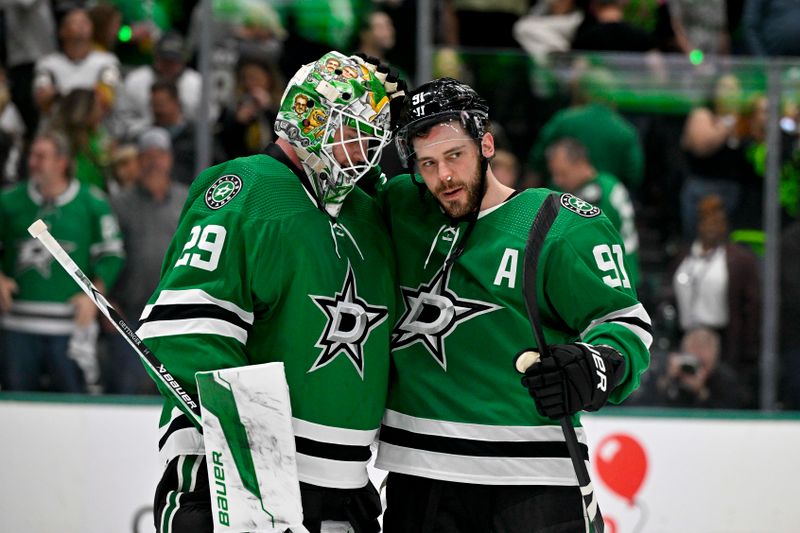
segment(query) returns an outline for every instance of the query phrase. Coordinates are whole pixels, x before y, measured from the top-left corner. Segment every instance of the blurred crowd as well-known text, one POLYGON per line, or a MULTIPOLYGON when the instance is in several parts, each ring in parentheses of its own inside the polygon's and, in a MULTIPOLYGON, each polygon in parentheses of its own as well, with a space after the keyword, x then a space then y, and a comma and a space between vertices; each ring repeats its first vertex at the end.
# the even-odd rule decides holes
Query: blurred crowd
MULTIPOLYGON (((63 233, 56 236, 133 328, 159 278, 162 260, 198 166, 197 129, 211 128, 210 163, 261 152, 274 139, 273 124, 288 73, 330 50, 367 53, 391 64, 413 85, 416 74, 416 0, 213 0, 211 27, 204 27, 198 1, 108 1, 10 0, 2 3, 0 93, 0 178, 6 189, 0 200, 0 305, 3 328, 0 356, 0 389, 137 394, 156 392, 135 354, 56 267, 24 230, 38 217, 63 233), (207 108, 202 109, 203 80, 197 69, 200 43, 207 36, 211 49, 207 108)), ((800 3, 786 0, 440 0, 434 4, 434 76, 463 78, 491 101, 498 149, 491 167, 506 184, 518 188, 545 186, 571 193, 599 206, 624 237, 628 275, 654 319, 657 332, 652 369, 630 404, 714 408, 757 408, 759 396, 763 252, 763 200, 769 103, 764 90, 749 90, 735 68, 704 71, 704 97, 690 101, 685 112, 661 114, 621 108, 612 71, 576 58, 578 54, 602 52, 629 54, 658 80, 670 78, 662 58, 679 56, 696 65, 731 57, 800 56, 800 3), (557 75, 561 57, 569 58, 568 90, 548 91, 557 75)), ((785 409, 800 409, 800 339, 787 320, 798 313, 800 282, 792 259, 800 257, 798 101, 780 104, 782 265, 781 289, 780 402, 785 409)), ((381 164, 389 175, 403 170, 395 153, 388 149, 381 164)))

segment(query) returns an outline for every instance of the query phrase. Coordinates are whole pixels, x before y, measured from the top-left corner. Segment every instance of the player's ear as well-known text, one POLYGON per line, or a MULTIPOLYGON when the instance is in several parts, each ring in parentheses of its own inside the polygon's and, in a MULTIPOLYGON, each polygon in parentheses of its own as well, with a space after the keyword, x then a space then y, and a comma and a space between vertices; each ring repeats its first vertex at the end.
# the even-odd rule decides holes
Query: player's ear
POLYGON ((482 155, 487 158, 492 158, 495 154, 494 138, 491 133, 488 132, 483 135, 481 142, 481 147, 482 155))

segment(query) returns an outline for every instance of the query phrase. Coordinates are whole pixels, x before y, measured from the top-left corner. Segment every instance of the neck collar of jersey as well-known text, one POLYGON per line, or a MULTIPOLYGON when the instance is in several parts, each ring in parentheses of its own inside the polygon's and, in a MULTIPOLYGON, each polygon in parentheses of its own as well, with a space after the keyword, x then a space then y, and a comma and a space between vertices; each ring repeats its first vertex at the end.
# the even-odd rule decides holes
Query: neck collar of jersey
POLYGON ((79 182, 75 179, 72 179, 69 184, 66 190, 51 201, 47 199, 41 194, 35 184, 32 180, 28 182, 28 194, 32 201, 38 206, 40 206, 46 203, 55 205, 56 206, 62 206, 72 201, 76 196, 79 190, 80 186, 79 182))

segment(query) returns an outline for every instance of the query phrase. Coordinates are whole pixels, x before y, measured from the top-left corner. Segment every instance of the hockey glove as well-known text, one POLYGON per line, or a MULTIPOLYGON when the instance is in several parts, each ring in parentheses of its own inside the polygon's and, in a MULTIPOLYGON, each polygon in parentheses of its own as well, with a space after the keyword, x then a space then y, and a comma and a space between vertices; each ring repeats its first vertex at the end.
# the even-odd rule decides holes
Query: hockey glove
MULTIPOLYGON (((540 413, 553 419, 559 419, 576 413, 582 410, 595 411, 601 408, 607 401, 610 393, 624 376, 626 366, 624 358, 613 348, 603 345, 595 346, 583 343, 550 345, 551 356, 539 360, 524 371, 525 376, 521 380, 533 398, 540 413)), ((524 351, 517 355, 518 360, 529 355, 530 351, 524 351)))

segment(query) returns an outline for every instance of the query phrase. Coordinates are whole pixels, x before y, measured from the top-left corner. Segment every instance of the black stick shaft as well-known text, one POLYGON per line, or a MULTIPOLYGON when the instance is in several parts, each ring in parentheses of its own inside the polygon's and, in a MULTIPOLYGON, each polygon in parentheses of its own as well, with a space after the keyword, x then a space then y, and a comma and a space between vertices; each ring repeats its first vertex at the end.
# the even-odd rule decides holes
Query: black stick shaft
MULTIPOLYGON (((548 232, 558 213, 557 195, 551 194, 545 200, 533 222, 526 243, 523 268, 523 294, 534 337, 536 341, 541 358, 551 357, 550 350, 543 333, 539 312, 536 285, 536 276, 539 257, 548 232)), ((596 533, 604 533, 604 522, 594 494, 594 490, 588 470, 582 456, 575 429, 570 418, 566 415, 560 422, 568 451, 580 488, 585 508, 596 533)))

